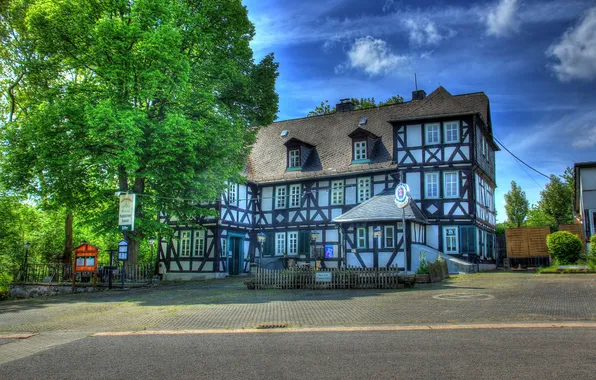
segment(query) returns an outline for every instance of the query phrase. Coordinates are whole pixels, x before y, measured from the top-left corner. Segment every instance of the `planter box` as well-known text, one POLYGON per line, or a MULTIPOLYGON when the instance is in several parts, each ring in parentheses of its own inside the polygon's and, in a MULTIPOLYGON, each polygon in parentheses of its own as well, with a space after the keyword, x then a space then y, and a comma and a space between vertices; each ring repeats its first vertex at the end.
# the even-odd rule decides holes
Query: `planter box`
POLYGON ((429 283, 431 282, 429 274, 416 274, 415 279, 416 283, 429 283))

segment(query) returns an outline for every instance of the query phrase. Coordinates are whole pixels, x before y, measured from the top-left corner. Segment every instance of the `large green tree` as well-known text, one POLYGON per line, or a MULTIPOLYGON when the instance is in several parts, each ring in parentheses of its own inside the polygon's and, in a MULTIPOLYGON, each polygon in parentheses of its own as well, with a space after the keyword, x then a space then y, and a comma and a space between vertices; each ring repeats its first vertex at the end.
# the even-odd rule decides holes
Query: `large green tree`
POLYGON ((568 223, 573 220, 573 214, 572 210, 573 204, 573 187, 566 175, 559 177, 555 175, 550 175, 550 181, 540 193, 541 197, 539 204, 539 208, 547 215, 554 220, 557 224, 568 223))
POLYGON ((256 133, 255 125, 266 125, 273 121, 277 112, 278 97, 274 90, 278 66, 271 54, 256 63, 249 44, 254 35, 254 29, 240 0, 54 0, 4 0, 0 17, 2 45, 0 69, 5 76, 1 84, 5 99, 1 113, 5 126, 2 131, 2 177, 13 190, 35 194, 44 202, 80 212, 83 217, 92 219, 100 226, 114 230, 117 217, 115 190, 138 193, 136 231, 132 234, 131 261, 136 262, 140 241, 159 228, 156 215, 158 210, 175 215, 183 222, 189 222, 209 211, 195 206, 198 202, 216 199, 229 180, 238 182, 256 133))
POLYGON ((505 210, 507 215, 508 221, 514 224, 518 227, 522 225, 528 213, 529 203, 524 192, 519 185, 517 185, 515 181, 511 181, 511 190, 505 194, 505 210))

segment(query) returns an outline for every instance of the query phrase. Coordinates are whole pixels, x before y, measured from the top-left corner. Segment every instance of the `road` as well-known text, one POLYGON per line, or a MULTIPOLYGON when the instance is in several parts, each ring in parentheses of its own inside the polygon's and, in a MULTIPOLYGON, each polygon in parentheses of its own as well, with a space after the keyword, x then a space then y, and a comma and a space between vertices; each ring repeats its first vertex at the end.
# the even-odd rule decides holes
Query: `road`
POLYGON ((190 379, 368 379, 373 378, 428 379, 557 379, 594 378, 596 358, 593 343, 596 339, 596 328, 513 328, 509 329, 456 329, 437 331, 356 331, 326 332, 267 332, 202 334, 87 337, 46 350, 25 358, 0 365, 0 379, 140 379, 149 378, 190 379))

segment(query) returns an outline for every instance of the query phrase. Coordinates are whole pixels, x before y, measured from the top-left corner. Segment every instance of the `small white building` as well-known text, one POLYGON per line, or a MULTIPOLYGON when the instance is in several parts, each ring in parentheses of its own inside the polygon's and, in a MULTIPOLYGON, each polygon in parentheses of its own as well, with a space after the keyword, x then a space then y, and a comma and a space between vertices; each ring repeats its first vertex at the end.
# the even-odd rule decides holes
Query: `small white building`
POLYGON ((574 164, 574 179, 575 185, 574 208, 576 215, 580 218, 584 225, 585 231, 585 235, 588 239, 596 233, 596 162, 584 162, 574 164))

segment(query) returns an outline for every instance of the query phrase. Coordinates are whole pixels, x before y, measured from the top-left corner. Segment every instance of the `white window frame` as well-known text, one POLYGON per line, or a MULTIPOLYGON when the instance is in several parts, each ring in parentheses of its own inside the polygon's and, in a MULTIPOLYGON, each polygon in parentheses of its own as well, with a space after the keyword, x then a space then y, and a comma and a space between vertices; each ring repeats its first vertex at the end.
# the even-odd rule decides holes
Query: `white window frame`
POLYGON ((228 203, 231 204, 235 204, 237 201, 237 184, 235 183, 230 183, 228 187, 228 203))
POLYGON ((460 141, 460 125, 459 121, 450 121, 448 122, 444 122, 444 139, 445 143, 459 143, 460 141), (456 133, 454 139, 452 135, 453 134, 451 134, 447 132, 453 129, 451 128, 455 125, 455 129, 456 133), (448 138, 448 137, 452 137, 452 138, 448 138))
POLYGON ((185 230, 180 232, 180 249, 179 253, 180 257, 190 257, 191 251, 191 241, 192 231, 190 230, 185 230))
POLYGON ((286 208, 287 188, 284 184, 283 186, 277 186, 275 189, 275 209, 282 209, 286 208))
POLYGON ((275 235, 275 254, 278 255, 282 255, 286 253, 286 233, 284 232, 277 232, 275 235))
POLYGON ((288 166, 289 168, 293 168, 300 167, 300 149, 293 149, 289 151, 288 166))
POLYGON ((426 124, 425 127, 425 144, 427 145, 431 145, 440 144, 440 123, 434 123, 430 124, 426 124), (433 139, 429 138, 429 136, 436 137, 433 139))
POLYGON ((288 242, 287 254, 290 255, 298 255, 298 232, 296 231, 289 231, 287 240, 288 242))
POLYGON ((383 244, 384 248, 394 248, 395 246, 395 239, 394 232, 395 230, 393 225, 386 225, 385 227, 384 225, 383 238, 383 244), (391 240, 391 245, 387 244, 387 240, 389 236, 391 240))
POLYGON ((357 179, 357 194, 358 202, 356 203, 361 203, 371 198, 371 178, 369 177, 361 177, 357 179), (363 184, 367 184, 364 187, 363 184))
POLYGON ((367 141, 365 140, 361 140, 363 141, 358 141, 354 142, 354 160, 364 160, 368 158, 367 155, 367 141))
POLYGON ((425 173, 425 186, 424 184, 425 198, 428 199, 435 199, 439 198, 440 192, 440 173, 438 172, 431 172, 429 173, 425 173), (429 179, 430 177, 434 177, 436 182, 436 194, 430 194, 429 189, 430 182, 429 179))
POLYGON ((443 173, 443 185, 444 189, 443 194, 444 194, 444 198, 458 198, 459 196, 459 172, 457 171, 449 171, 443 173), (448 191, 449 189, 447 180, 447 176, 452 174, 455 175, 455 193, 452 193, 448 191))
POLYGON ((288 188, 290 188, 290 192, 289 199, 290 197, 289 207, 300 207, 301 201, 301 187, 303 187, 299 184, 293 184, 288 188))
POLYGON ((368 228, 364 227, 360 227, 356 228, 356 248, 361 249, 367 248, 366 229, 368 228))
POLYGON ((221 250, 220 257, 227 257, 227 238, 222 238, 221 241, 221 250))
POLYGON ((451 253, 458 253, 459 251, 459 241, 458 227, 454 226, 447 226, 443 228, 443 241, 444 247, 443 251, 448 254, 451 253), (452 239, 453 237, 455 245, 455 250, 448 250, 448 239, 452 239), (447 233, 448 230, 454 230, 456 235, 452 236, 448 236, 447 233))
POLYGON ((331 184, 331 205, 343 205, 344 201, 344 183, 343 179, 338 181, 332 181, 331 184))
POLYGON ((193 257, 204 257, 205 245, 205 230, 197 230, 196 232, 195 230, 194 242, 193 253, 193 257))

